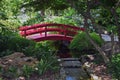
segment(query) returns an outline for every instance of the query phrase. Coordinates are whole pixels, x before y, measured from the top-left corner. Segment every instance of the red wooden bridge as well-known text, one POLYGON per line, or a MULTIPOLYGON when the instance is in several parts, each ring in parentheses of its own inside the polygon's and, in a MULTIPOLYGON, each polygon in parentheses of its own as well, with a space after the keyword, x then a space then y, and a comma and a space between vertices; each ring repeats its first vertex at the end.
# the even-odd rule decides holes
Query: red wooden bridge
POLYGON ((79 28, 81 27, 67 25, 63 24, 49 23, 45 23, 43 24, 36 24, 29 26, 23 26, 19 28, 20 32, 20 35, 27 38, 28 39, 29 39, 33 40, 37 42, 47 40, 66 40, 70 41, 74 38, 72 37, 75 36, 78 32, 78 31, 82 30, 80 31, 84 31, 84 28, 79 28))

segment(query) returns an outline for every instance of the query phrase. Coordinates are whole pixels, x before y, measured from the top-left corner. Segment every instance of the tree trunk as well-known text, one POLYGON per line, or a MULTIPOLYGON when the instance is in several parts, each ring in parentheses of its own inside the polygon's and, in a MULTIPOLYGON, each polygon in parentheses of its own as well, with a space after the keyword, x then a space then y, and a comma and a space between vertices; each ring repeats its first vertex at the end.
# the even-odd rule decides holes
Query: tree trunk
MULTIPOLYGON (((103 58, 105 63, 107 64, 109 62, 109 58, 107 57, 105 52, 96 44, 90 36, 87 29, 89 27, 88 20, 90 16, 90 10, 89 1, 87 1, 87 8, 86 13, 85 11, 82 15, 84 18, 84 24, 85 30, 87 37, 91 43, 93 45, 103 58)), ((99 29, 100 29, 100 28, 99 27, 99 29)))
POLYGON ((103 50, 93 41, 88 32, 87 28, 89 25, 87 20, 88 20, 84 15, 84 24, 85 30, 87 37, 90 41, 91 43, 102 56, 104 60, 105 63, 108 63, 109 62, 109 58, 108 58, 103 50))
MULTIPOLYGON (((120 44, 120 23, 118 22, 119 20, 115 9, 113 8, 112 7, 111 12, 112 14, 115 21, 114 21, 117 28, 118 37, 119 43, 120 44)), ((120 49, 120 45, 119 46, 120 49)))
POLYGON ((101 39, 102 40, 103 40, 102 37, 102 35, 100 34, 104 33, 104 29, 102 28, 103 27, 95 23, 94 17, 93 19, 89 13, 89 19, 91 20, 93 27, 98 33, 101 39))
POLYGON ((110 57, 111 60, 112 54, 116 53, 115 52, 115 46, 114 35, 115 34, 111 33, 111 52, 109 57, 110 57))

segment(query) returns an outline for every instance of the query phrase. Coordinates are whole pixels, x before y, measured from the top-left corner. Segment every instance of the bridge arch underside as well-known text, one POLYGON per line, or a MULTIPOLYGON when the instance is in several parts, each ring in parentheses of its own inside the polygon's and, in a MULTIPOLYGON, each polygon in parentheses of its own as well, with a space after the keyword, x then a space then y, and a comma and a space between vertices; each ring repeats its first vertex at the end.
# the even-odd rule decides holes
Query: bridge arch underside
POLYGON ((71 41, 73 38, 74 37, 68 36, 57 34, 47 34, 47 36, 44 36, 43 34, 43 36, 39 34, 32 36, 26 36, 27 39, 33 40, 37 42, 48 40, 58 40, 71 41))
POLYGON ((48 40, 62 40, 71 41, 73 38, 78 32, 79 31, 84 31, 84 28, 80 28, 75 26, 66 25, 62 24, 48 23, 50 24, 37 24, 29 26, 26 26, 20 27, 19 31, 20 29, 20 35, 28 39, 36 41, 36 42, 48 40))

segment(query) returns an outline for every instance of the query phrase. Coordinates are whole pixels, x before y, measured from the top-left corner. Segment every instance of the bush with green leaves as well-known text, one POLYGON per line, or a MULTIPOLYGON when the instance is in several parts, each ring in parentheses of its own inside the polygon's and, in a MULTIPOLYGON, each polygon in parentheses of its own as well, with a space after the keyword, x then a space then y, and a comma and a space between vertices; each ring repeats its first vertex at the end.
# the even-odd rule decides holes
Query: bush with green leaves
POLYGON ((29 46, 24 49, 23 52, 26 56, 32 56, 38 59, 39 61, 40 62, 36 65, 36 69, 37 67, 38 69, 36 72, 40 75, 44 74, 45 72, 49 70, 53 71, 57 71, 59 68, 59 67, 56 56, 56 52, 52 46, 51 48, 51 42, 49 41, 45 41, 43 42, 39 42, 37 43, 33 46, 29 46))
POLYGON ((120 80, 120 53, 117 54, 112 56, 111 61, 109 65, 109 70, 113 77, 114 78, 120 80))
POLYGON ((51 53, 47 53, 47 52, 43 54, 38 64, 37 64, 36 68, 38 68, 37 73, 40 75, 44 74, 46 71, 50 71, 48 70, 55 72, 53 71, 58 71, 59 69, 59 65, 56 57, 55 54, 51 53))
MULTIPOLYGON (((27 56, 31 56, 36 57, 39 61, 43 56, 44 55, 47 53, 53 53, 54 55, 55 51, 51 46, 51 43, 49 41, 45 41, 43 42, 34 43, 36 44, 33 46, 29 46, 23 49, 23 53, 27 56)), ((47 56, 47 55, 46 54, 46 56, 47 56)))
POLYGON ((12 79, 13 78, 17 78, 19 75, 17 71, 18 69, 16 66, 12 65, 13 66, 9 66, 8 69, 6 69, 2 67, 0 67, 0 75, 3 75, 1 77, 12 79))
MULTIPOLYGON (((79 32, 79 34, 75 36, 71 43, 69 47, 72 52, 75 53, 80 54, 78 55, 82 54, 80 55, 84 54, 95 53, 95 49, 91 43, 90 42, 88 38, 87 37, 85 32, 79 32)), ((100 36, 98 34, 94 33, 90 33, 91 38, 96 42, 94 43, 97 43, 100 47, 102 45, 103 41, 104 40, 101 40, 100 36)))
POLYGON ((30 40, 28 40, 19 36, 20 35, 15 32, 13 33, 14 32, 9 32, 9 34, 8 34, 7 30, 6 32, 0 34, 0 57, 1 57, 12 54, 14 52, 22 52, 23 50, 24 49, 29 46, 34 46, 35 44, 36 43, 30 40))
POLYGON ((22 68, 22 75, 28 78, 30 77, 30 76, 34 71, 33 67, 26 65, 25 64, 22 68))
POLYGON ((33 44, 35 43, 31 41, 20 37, 18 37, 10 38, 9 36, 8 40, 6 37, 7 40, 5 42, 1 43, 0 52, 1 53, 0 56, 1 57, 8 55, 9 55, 14 52, 22 52, 24 48, 25 49, 27 47, 35 45, 33 44))
POLYGON ((0 80, 3 80, 1 77, 0 80))

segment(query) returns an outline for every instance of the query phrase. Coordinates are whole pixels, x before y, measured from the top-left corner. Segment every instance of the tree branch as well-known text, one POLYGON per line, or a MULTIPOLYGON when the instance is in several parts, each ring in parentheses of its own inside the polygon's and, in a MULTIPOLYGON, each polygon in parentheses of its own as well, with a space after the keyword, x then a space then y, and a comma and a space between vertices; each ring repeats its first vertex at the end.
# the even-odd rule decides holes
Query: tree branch
POLYGON ((115 9, 116 8, 118 8, 120 4, 120 0, 116 3, 115 9))
POLYGON ((88 22, 88 18, 89 20, 88 14, 90 14, 90 8, 88 4, 89 4, 89 0, 87 3, 87 8, 86 12, 83 13, 84 21, 84 26, 86 30, 85 31, 87 35, 87 37, 90 41, 91 43, 96 49, 100 54, 100 56, 101 54, 103 58, 105 63, 108 63, 109 62, 109 58, 107 57, 105 52, 94 42, 94 39, 93 41, 89 34, 87 29, 89 25, 88 22))

